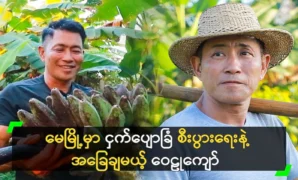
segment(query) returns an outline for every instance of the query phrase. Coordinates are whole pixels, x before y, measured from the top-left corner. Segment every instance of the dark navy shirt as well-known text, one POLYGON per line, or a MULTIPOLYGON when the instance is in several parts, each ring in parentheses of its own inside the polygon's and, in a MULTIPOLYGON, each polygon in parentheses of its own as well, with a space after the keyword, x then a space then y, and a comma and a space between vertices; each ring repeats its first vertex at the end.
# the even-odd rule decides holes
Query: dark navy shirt
MULTIPOLYGON (((41 76, 31 79, 21 81, 9 84, 4 90, 0 92, 0 125, 8 126, 11 120, 12 121, 18 120, 17 113, 18 109, 23 109, 31 113, 29 106, 29 101, 31 98, 35 98, 39 100, 44 103, 46 103, 46 97, 51 95, 51 91, 44 81, 44 75, 41 76)), ((54 172, 46 178, 51 179, 55 179, 59 180, 72 179, 74 180, 79 179, 85 179, 82 177, 78 177, 70 176, 68 172, 62 171, 54 172)), ((76 88, 83 90, 86 94, 90 95, 91 88, 82 86, 76 83, 71 83, 71 87, 67 93, 60 91, 65 97, 69 94, 72 94, 73 90, 76 88)), ((35 180, 40 179, 33 176, 31 176, 21 171, 16 171, 16 180, 35 180)))
MULTIPOLYGON (((12 121, 18 120, 17 113, 18 109, 23 109, 30 112, 29 103, 30 98, 36 98, 42 102, 46 103, 46 97, 51 95, 51 91, 44 81, 44 75, 41 76, 31 79, 21 81, 9 84, 4 90, 0 92, 0 125, 8 126, 11 120, 12 121)), ((82 86, 76 83, 72 83, 68 93, 61 92, 65 97, 69 94, 72 94, 73 90, 76 88, 83 90, 86 94, 90 95, 91 88, 82 86)))

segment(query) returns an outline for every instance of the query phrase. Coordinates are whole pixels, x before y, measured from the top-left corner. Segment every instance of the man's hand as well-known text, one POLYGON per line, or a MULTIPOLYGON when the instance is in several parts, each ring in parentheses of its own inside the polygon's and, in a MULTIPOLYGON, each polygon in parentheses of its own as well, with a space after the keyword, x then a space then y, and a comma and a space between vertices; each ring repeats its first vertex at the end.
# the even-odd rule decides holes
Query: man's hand
MULTIPOLYGON (((14 164, 15 165, 20 168, 26 170, 45 170, 50 171, 55 169, 66 163, 70 162, 73 155, 69 155, 65 157, 61 157, 64 149, 64 145, 65 144, 61 143, 56 145, 54 144, 47 144, 43 150, 36 155, 28 159, 15 161, 14 164)), ((38 143, 40 140, 40 135, 36 134, 38 135, 33 135, 22 139, 17 142, 17 145, 24 144, 32 145, 38 143)), ((34 171, 37 172, 39 171, 34 171)))

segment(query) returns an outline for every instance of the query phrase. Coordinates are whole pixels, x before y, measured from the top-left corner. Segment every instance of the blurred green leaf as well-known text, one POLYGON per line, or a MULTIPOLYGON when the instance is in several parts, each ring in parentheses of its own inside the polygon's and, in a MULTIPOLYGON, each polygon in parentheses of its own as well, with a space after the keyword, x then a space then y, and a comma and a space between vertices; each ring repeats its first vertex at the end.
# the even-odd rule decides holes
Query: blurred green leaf
POLYGON ((28 1, 26 0, 7 0, 6 4, 8 4, 10 9, 15 12, 19 13, 21 12, 23 7, 27 4, 28 1))
POLYGON ((25 15, 31 16, 32 17, 45 19, 49 19, 51 20, 54 14, 57 14, 63 12, 72 12, 77 10, 81 10, 85 7, 84 6, 83 4, 74 3, 66 2, 68 3, 63 3, 51 4, 43 8, 37 9, 35 10, 23 9, 22 13, 25 15))
POLYGON ((98 66, 98 67, 101 66, 117 66, 117 64, 110 59, 109 59, 106 57, 98 55, 91 54, 87 54, 87 52, 84 56, 84 60, 82 64, 82 69, 92 68, 98 66))
POLYGON ((171 60, 168 54, 168 52, 169 46, 166 44, 161 42, 157 42, 152 48, 153 57, 155 61, 155 65, 159 66, 162 69, 166 71, 171 71, 175 69, 176 67, 171 60))
POLYGON ((132 51, 126 54, 125 55, 123 59, 119 65, 121 72, 119 74, 120 76, 125 77, 129 77, 134 75, 138 73, 140 69, 140 63, 142 58, 141 54, 141 50, 134 50, 136 51, 132 51))
POLYGON ((267 27, 272 23, 278 12, 278 9, 274 8, 270 8, 272 9, 267 10, 266 13, 261 14, 258 18, 260 22, 261 22, 263 27, 264 27, 268 26, 267 27))
POLYGON ((15 62, 15 60, 17 53, 23 49, 28 42, 26 41, 24 42, 23 42, 17 46, 13 49, 12 49, 1 56, 0 56, 1 61, 0 66, 0 74, 3 74, 6 70, 8 68, 15 62))
POLYGON ((93 15, 92 20, 98 21, 103 20, 113 20, 115 16, 116 16, 120 14, 123 18, 124 22, 127 22, 136 18, 137 15, 141 12, 147 9, 152 8, 160 3, 164 3, 168 1, 169 0, 161 0, 163 1, 155 0, 103 0, 101 5, 97 7, 96 13, 93 15))
POLYGON ((42 61, 41 60, 38 54, 34 52, 30 54, 24 59, 24 61, 29 63, 31 67, 31 68, 35 69, 39 69, 44 68, 44 62, 42 61))
POLYGON ((120 37, 121 35, 125 35, 132 38, 141 39, 149 39, 156 38, 156 37, 153 33, 149 32, 145 32, 143 31, 126 28, 116 27, 107 27, 95 28, 91 27, 86 29, 86 33, 89 39, 96 39, 101 37, 102 36, 109 37, 107 38, 112 38, 115 36, 120 37))
POLYGON ((0 36, 0 44, 6 44, 11 42, 15 40, 16 38, 16 33, 14 33, 10 32, 12 33, 7 33, 3 35, 0 36))
POLYGON ((218 2, 218 0, 207 0, 209 1, 203 0, 198 0, 197 2, 193 4, 193 6, 188 10, 192 13, 196 13, 201 12, 207 9, 207 8, 215 6, 218 2))
POLYGON ((6 44, 5 48, 6 47, 8 51, 10 51, 14 49, 25 41, 29 42, 27 44, 26 42, 24 49, 23 47, 21 51, 18 51, 18 54, 15 55, 20 56, 27 56, 32 53, 34 53, 36 49, 39 45, 39 43, 37 43, 31 40, 29 36, 26 35, 21 33, 9 32, 4 35, 0 36, 0 44, 6 44))
POLYGON ((120 70, 117 66, 113 66, 106 65, 102 66, 97 66, 89 68, 84 69, 80 71, 79 70, 79 74, 81 74, 87 72, 96 72, 104 70, 114 71, 118 71, 120 70))
POLYGON ((13 71, 18 70, 21 68, 19 65, 14 65, 10 66, 8 69, 7 67, 6 73, 13 71))
POLYGON ((32 26, 31 21, 30 23, 30 19, 26 18, 27 19, 21 19, 15 16, 13 16, 12 20, 8 23, 10 27, 11 26, 14 30, 23 31, 28 29, 26 28, 31 28, 32 26))
POLYGON ((177 6, 182 5, 186 5, 189 1, 190 0, 174 0, 173 3, 177 6))
POLYGON ((99 0, 87 0, 86 4, 84 5, 89 6, 94 6, 99 4, 103 1, 99 0))

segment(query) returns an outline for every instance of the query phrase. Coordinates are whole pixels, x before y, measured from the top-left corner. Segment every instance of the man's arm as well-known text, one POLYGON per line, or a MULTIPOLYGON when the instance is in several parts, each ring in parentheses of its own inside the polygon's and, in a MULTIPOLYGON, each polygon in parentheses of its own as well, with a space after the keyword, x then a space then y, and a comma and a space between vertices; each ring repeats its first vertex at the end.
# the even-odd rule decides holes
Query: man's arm
MULTIPOLYGON (((8 142, 11 136, 11 134, 8 134, 7 131, 8 127, 6 126, 0 125, 0 148, 1 148, 7 145, 8 142)), ((0 172, 4 172, 12 170, 11 169, 11 163, 6 163, 8 164, 0 165, 0 172)))
MULTIPOLYGON (((12 105, 12 100, 8 98, 12 97, 11 93, 14 87, 15 86, 8 85, 4 90, 0 92, 0 148, 1 148, 7 145, 11 136, 11 134, 7 133, 8 126, 11 120, 17 120, 17 110, 13 104, 12 105)), ((0 165, 0 172, 3 172, 11 170, 11 163, 6 163, 8 164, 0 165)))
POLYGON ((11 136, 11 134, 8 134, 7 131, 8 127, 6 126, 0 125, 0 148, 6 146, 11 136))

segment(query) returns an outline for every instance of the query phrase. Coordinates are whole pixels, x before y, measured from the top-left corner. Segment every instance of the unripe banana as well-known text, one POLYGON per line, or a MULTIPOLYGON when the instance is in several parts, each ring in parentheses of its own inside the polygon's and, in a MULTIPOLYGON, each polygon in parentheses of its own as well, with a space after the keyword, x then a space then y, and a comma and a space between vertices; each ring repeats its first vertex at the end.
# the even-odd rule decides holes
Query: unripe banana
POLYGON ((17 113, 17 117, 18 115, 19 120, 23 122, 23 126, 26 127, 36 127, 40 126, 37 119, 34 116, 34 115, 27 111, 21 109, 21 111, 20 109, 17 113))
POLYGON ((149 120, 150 112, 149 108, 149 104, 147 100, 144 95, 139 95, 134 99, 132 107, 133 110, 134 122, 135 125, 139 125, 143 122, 145 122, 149 120))
POLYGON ((122 95, 119 102, 119 105, 123 112, 125 116, 125 127, 128 127, 132 125, 134 120, 132 109, 132 107, 129 100, 127 96, 123 95, 122 95))
POLYGON ((53 110, 53 105, 52 107, 53 101, 53 100, 51 96, 47 96, 46 99, 46 103, 48 107, 52 110, 53 110))
POLYGON ((101 95, 102 95, 102 92, 101 91, 91 90, 90 92, 91 96, 94 95, 98 94, 101 95))
POLYGON ((58 118, 59 120, 59 125, 62 127, 75 127, 76 125, 74 121, 74 118, 70 110, 68 101, 65 98, 60 92, 60 90, 56 88, 55 88, 51 90, 52 100, 52 105, 53 111, 58 118))
POLYGON ((128 90, 123 84, 119 84, 116 89, 116 92, 119 97, 123 96, 124 95, 127 97, 129 97, 130 93, 128 90))
POLYGON ((79 102, 79 110, 81 119, 83 122, 84 126, 88 126, 98 127, 102 127, 102 122, 98 113, 94 106, 88 101, 86 100, 84 100, 79 102))
POLYGON ((29 105, 32 113, 37 120, 38 118, 39 125, 43 127, 58 127, 57 120, 57 118, 53 111, 46 106, 45 104, 34 98, 33 98, 29 100, 29 105))
POLYGON ((105 122, 109 115, 110 111, 112 107, 112 105, 102 96, 98 94, 91 96, 93 106, 94 106, 99 114, 101 119, 103 123, 104 125, 105 123, 105 122))
POLYGON ((116 92, 111 86, 107 85, 104 87, 103 96, 113 105, 117 105, 118 103, 118 99, 119 99, 117 94, 116 92))
POLYGON ((85 93, 80 89, 75 88, 73 91, 73 95, 77 97, 78 99, 82 100, 86 100, 90 102, 91 102, 91 98, 85 93))
POLYGON ((146 99, 147 97, 147 91, 143 84, 140 83, 136 84, 136 85, 131 93, 131 95, 130 99, 132 103, 134 99, 139 95, 144 95, 146 99))
POLYGON ((77 126, 81 127, 85 126, 84 125, 80 117, 79 104, 80 100, 76 97, 72 95, 68 95, 67 98, 69 105, 70 110, 73 116, 77 126))
POLYGON ((105 127, 124 127, 125 121, 125 116, 123 112, 119 106, 117 105, 113 105, 110 112, 108 119, 106 121, 105 127))

